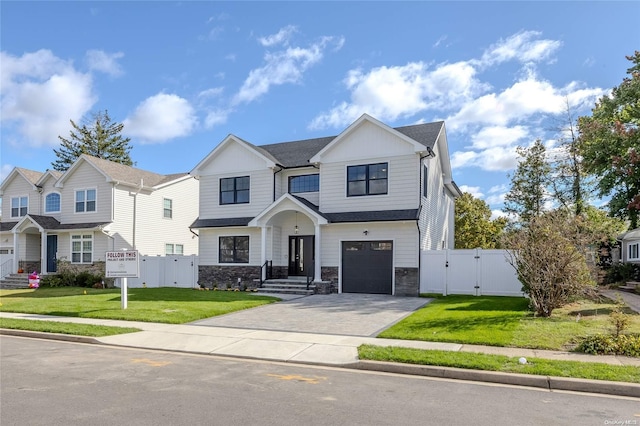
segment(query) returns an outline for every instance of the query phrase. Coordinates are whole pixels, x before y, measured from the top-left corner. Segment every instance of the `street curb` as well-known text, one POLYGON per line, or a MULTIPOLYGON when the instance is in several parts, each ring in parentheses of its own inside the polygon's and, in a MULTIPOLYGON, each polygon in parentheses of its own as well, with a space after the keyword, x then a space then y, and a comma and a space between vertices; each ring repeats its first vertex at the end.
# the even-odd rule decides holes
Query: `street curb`
POLYGON ((0 328, 0 335, 9 335, 21 337, 37 338, 44 339, 64 341, 80 343, 95 344, 103 344, 95 338, 84 336, 72 335, 56 333, 41 332, 13 329, 0 328))
POLYGON ((463 380, 495 383, 522 386, 542 388, 549 390, 558 390, 605 394, 640 398, 640 385, 632 383, 546 376, 478 370, 472 370, 448 367, 394 363, 377 361, 360 361, 353 368, 383 372, 434 377, 441 378, 463 380))

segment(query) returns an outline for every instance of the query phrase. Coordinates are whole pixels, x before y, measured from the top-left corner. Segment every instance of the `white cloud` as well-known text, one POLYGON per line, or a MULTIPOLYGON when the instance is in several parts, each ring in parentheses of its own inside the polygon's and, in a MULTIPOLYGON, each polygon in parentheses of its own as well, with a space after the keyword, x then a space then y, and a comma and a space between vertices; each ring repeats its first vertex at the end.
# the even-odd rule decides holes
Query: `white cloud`
POLYGON ((478 132, 471 135, 472 145, 473 149, 485 149, 498 146, 511 146, 524 139, 529 137, 529 133, 526 127, 518 125, 513 127, 491 126, 480 129, 478 132))
POLYGON ((480 199, 485 195, 481 192, 481 188, 477 186, 472 186, 462 185, 458 188, 463 192, 469 193, 474 197, 480 199))
POLYGON ((482 57, 478 62, 481 66, 489 66, 509 61, 514 59, 524 63, 533 62, 539 62, 550 58, 553 53, 561 47, 562 42, 554 40, 539 39, 541 33, 536 31, 522 31, 509 37, 505 40, 501 40, 485 51, 482 57))
POLYGON ((250 103, 268 92, 271 86, 289 83, 296 84, 301 82, 304 72, 322 59, 325 48, 329 45, 342 43, 341 39, 333 37, 323 37, 322 39, 306 48, 294 47, 289 47, 281 51, 265 53, 265 66, 252 70, 240 89, 233 99, 231 104, 250 103))
POLYGON ((120 52, 110 54, 100 50, 90 50, 86 52, 85 59, 90 70, 94 70, 106 73, 112 76, 121 76, 124 72, 117 60, 124 57, 124 53, 120 52))
POLYGON ((140 138, 143 143, 149 143, 164 142, 173 138, 186 136, 191 133, 197 123, 197 119, 194 109, 188 101, 174 94, 167 94, 161 93, 148 98, 140 103, 132 115, 123 121, 124 127, 123 133, 136 138, 140 138))
POLYGON ((515 146, 501 147, 503 146, 495 146, 478 152, 474 151, 457 151, 452 154, 451 159, 451 165, 453 169, 474 166, 486 171, 505 171, 513 169, 517 164, 517 158, 515 152, 515 146))
POLYGON ((262 45, 266 47, 270 47, 275 45, 282 44, 286 45, 294 33, 297 32, 297 27, 292 25, 287 26, 282 28, 275 34, 264 37, 258 38, 258 42, 262 45))
POLYGON ((90 110, 97 100, 92 91, 93 80, 91 74, 77 71, 71 62, 58 58, 50 50, 40 50, 17 57, 4 52, 0 52, 1 118, 3 127, 7 127, 18 131, 12 137, 11 143, 19 143, 34 147, 50 145, 54 146, 59 143, 57 136, 67 136, 71 128, 69 120, 77 121, 90 110))
POLYGON ((448 109, 457 104, 460 105, 486 88, 475 77, 475 69, 467 63, 443 64, 431 71, 428 65, 422 62, 413 62, 402 66, 381 67, 375 68, 366 73, 359 69, 349 71, 344 81, 345 85, 350 92, 351 102, 344 102, 313 119, 309 126, 312 130, 330 127, 338 128, 349 124, 365 112, 383 121, 392 121, 402 117, 408 117, 429 109, 448 109))
POLYGON ((212 111, 208 113, 205 119, 205 127, 209 129, 217 125, 226 123, 231 110, 217 109, 219 110, 212 111))
POLYGON ((199 98, 213 98, 218 97, 223 94, 224 88, 222 87, 217 87, 209 89, 200 92, 198 95, 199 98))

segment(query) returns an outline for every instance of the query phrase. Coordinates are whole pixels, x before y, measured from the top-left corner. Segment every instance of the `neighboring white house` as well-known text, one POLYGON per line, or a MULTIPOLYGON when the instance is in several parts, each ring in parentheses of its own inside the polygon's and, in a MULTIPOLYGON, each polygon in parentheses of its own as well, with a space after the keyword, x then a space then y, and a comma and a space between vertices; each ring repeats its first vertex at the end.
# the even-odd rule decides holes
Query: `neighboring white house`
POLYGON ((0 185, 0 195, 3 199, 0 241, 3 257, 13 255, 12 273, 18 269, 18 264, 28 271, 36 270, 44 274, 56 271, 56 259, 66 260, 79 265, 89 265, 104 260, 106 251, 126 249, 139 251, 141 255, 198 254, 197 240, 189 227, 197 216, 198 184, 195 179, 187 174, 161 175, 83 154, 65 173, 49 170, 43 173, 15 167, 0 185))
POLYGON ((316 283, 329 283, 339 292, 372 293, 418 296, 420 286, 420 251, 453 248, 454 234, 454 199, 461 194, 452 179, 444 121, 392 128, 365 114, 337 136, 257 146, 232 135, 228 136, 190 172, 200 183, 199 217, 191 226, 199 232, 199 281, 201 285, 268 278, 266 265, 271 265, 273 278, 299 276, 313 277, 316 283))
POLYGON ((620 236, 619 239, 621 242, 621 261, 625 263, 633 263, 640 264, 640 228, 636 228, 638 229, 631 230, 620 236))

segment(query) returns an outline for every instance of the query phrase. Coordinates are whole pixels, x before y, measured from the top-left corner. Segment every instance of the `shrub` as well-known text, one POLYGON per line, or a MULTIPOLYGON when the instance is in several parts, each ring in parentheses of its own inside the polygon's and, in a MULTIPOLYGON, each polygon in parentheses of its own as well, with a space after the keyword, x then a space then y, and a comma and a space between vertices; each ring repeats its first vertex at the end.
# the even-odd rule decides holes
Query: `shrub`
POLYGON ((636 264, 626 263, 617 263, 612 265, 606 270, 605 283, 607 284, 622 283, 633 280, 640 280, 640 265, 636 264))
POLYGON ((629 335, 621 334, 617 336, 608 334, 596 334, 584 338, 577 348, 577 350, 588 354, 607 355, 622 355, 632 357, 640 357, 640 335, 629 335))
MULTIPOLYGON (((41 278, 40 283, 40 287, 94 287, 95 284, 102 282, 103 278, 101 275, 93 274, 87 271, 77 272, 68 270, 64 270, 54 275, 47 275, 41 278)), ((105 283, 106 286, 109 283, 105 283)))

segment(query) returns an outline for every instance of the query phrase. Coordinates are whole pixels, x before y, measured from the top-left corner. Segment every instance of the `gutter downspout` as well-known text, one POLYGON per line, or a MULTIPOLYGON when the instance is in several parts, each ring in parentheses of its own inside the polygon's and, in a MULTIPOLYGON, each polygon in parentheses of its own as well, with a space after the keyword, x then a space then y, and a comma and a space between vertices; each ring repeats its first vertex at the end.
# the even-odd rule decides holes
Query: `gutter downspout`
POLYGON ((137 210, 137 197, 140 192, 143 188, 143 178, 142 180, 141 178, 140 183, 138 190, 133 194, 134 199, 133 204, 133 228, 132 226, 133 235, 132 242, 133 250, 137 250, 136 243, 136 232, 137 210))

